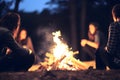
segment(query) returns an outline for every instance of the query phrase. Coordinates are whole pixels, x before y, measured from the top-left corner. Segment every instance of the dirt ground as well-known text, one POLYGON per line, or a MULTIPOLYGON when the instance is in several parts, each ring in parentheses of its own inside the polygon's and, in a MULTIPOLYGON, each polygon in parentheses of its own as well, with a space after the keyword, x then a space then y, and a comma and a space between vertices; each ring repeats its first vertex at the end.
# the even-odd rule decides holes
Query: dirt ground
POLYGON ((72 71, 57 70, 49 71, 41 71, 25 72, 8 72, 0 73, 0 80, 120 80, 120 70, 110 70, 104 71, 106 70, 100 70, 88 69, 88 70, 72 71))

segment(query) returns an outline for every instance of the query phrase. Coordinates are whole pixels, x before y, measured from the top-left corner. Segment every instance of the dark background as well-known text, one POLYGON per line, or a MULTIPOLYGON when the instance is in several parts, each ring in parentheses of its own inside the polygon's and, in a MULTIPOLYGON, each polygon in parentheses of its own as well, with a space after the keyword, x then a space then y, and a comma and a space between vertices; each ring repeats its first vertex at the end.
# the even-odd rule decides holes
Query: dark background
POLYGON ((52 46, 51 38, 52 38, 50 34, 54 31, 60 30, 63 38, 69 46, 73 48, 73 51, 80 51, 81 47, 80 44, 80 40, 83 38, 87 38, 87 36, 88 24, 91 22, 98 22, 100 25, 99 29, 106 34, 106 38, 108 34, 108 27, 112 20, 111 10, 114 5, 120 3, 120 0, 52 0, 46 3, 46 5, 54 5, 54 4, 58 5, 58 7, 50 10, 51 9, 46 8, 40 13, 39 13, 36 11, 28 13, 23 11, 18 11, 20 2, 25 1, 23 0, 14 0, 7 2, 5 1, 7 0, 0 0, 0 17, 4 16, 7 12, 16 12, 20 14, 21 18, 21 27, 26 28, 28 32, 28 34, 31 38, 33 42, 33 43, 36 53, 40 55, 45 53, 49 48, 51 44, 52 46), (14 9, 10 9, 11 4, 15 4, 15 5, 14 9))

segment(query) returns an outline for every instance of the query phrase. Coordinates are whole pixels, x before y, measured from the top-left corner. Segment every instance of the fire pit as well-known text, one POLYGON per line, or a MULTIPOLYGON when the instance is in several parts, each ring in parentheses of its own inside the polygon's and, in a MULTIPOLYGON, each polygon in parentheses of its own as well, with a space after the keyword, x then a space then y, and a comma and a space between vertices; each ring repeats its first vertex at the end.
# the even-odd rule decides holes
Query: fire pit
POLYGON ((81 70, 85 70, 89 68, 91 66, 93 66, 94 69, 95 65, 95 61, 85 62, 80 61, 80 60, 75 58, 74 55, 80 53, 77 51, 73 52, 71 47, 70 49, 69 47, 63 40, 61 36, 61 32, 59 31, 55 32, 53 32, 52 35, 53 35, 53 39, 54 45, 51 46, 50 51, 51 52, 48 52, 44 55, 46 56, 43 62, 41 62, 37 65, 32 66, 29 70, 30 71, 42 70, 44 69, 48 71, 53 70, 70 70, 74 71, 81 70))

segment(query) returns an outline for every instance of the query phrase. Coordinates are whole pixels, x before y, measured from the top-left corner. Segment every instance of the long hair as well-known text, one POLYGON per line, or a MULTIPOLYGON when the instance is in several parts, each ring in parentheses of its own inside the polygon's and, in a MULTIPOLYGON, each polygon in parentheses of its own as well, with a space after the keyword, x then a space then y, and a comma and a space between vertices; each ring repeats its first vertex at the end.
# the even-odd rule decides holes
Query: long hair
POLYGON ((98 31, 99 24, 95 22, 91 22, 91 23, 88 24, 90 25, 91 24, 94 25, 95 29, 94 35, 93 33, 92 35, 90 31, 88 31, 88 36, 89 40, 94 41, 96 32, 98 31))

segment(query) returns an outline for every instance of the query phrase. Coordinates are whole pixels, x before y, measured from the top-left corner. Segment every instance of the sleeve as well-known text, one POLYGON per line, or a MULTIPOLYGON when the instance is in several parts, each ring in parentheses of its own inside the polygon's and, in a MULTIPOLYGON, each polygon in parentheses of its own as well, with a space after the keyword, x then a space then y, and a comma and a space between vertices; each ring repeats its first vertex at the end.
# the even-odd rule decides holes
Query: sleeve
POLYGON ((22 48, 16 41, 13 37, 11 33, 9 32, 7 33, 5 33, 3 37, 4 37, 4 40, 5 46, 11 49, 13 53, 18 54, 25 55, 29 54, 29 50, 22 48))
POLYGON ((100 36, 98 31, 95 36, 95 42, 100 43, 100 36))
POLYGON ((27 41, 27 45, 29 49, 30 49, 34 52, 35 52, 34 49, 31 38, 30 37, 26 38, 29 39, 27 41))
POLYGON ((116 52, 118 39, 117 34, 118 34, 117 31, 117 26, 114 25, 116 24, 111 24, 109 27, 109 32, 108 36, 107 49, 108 53, 114 54, 116 52))

